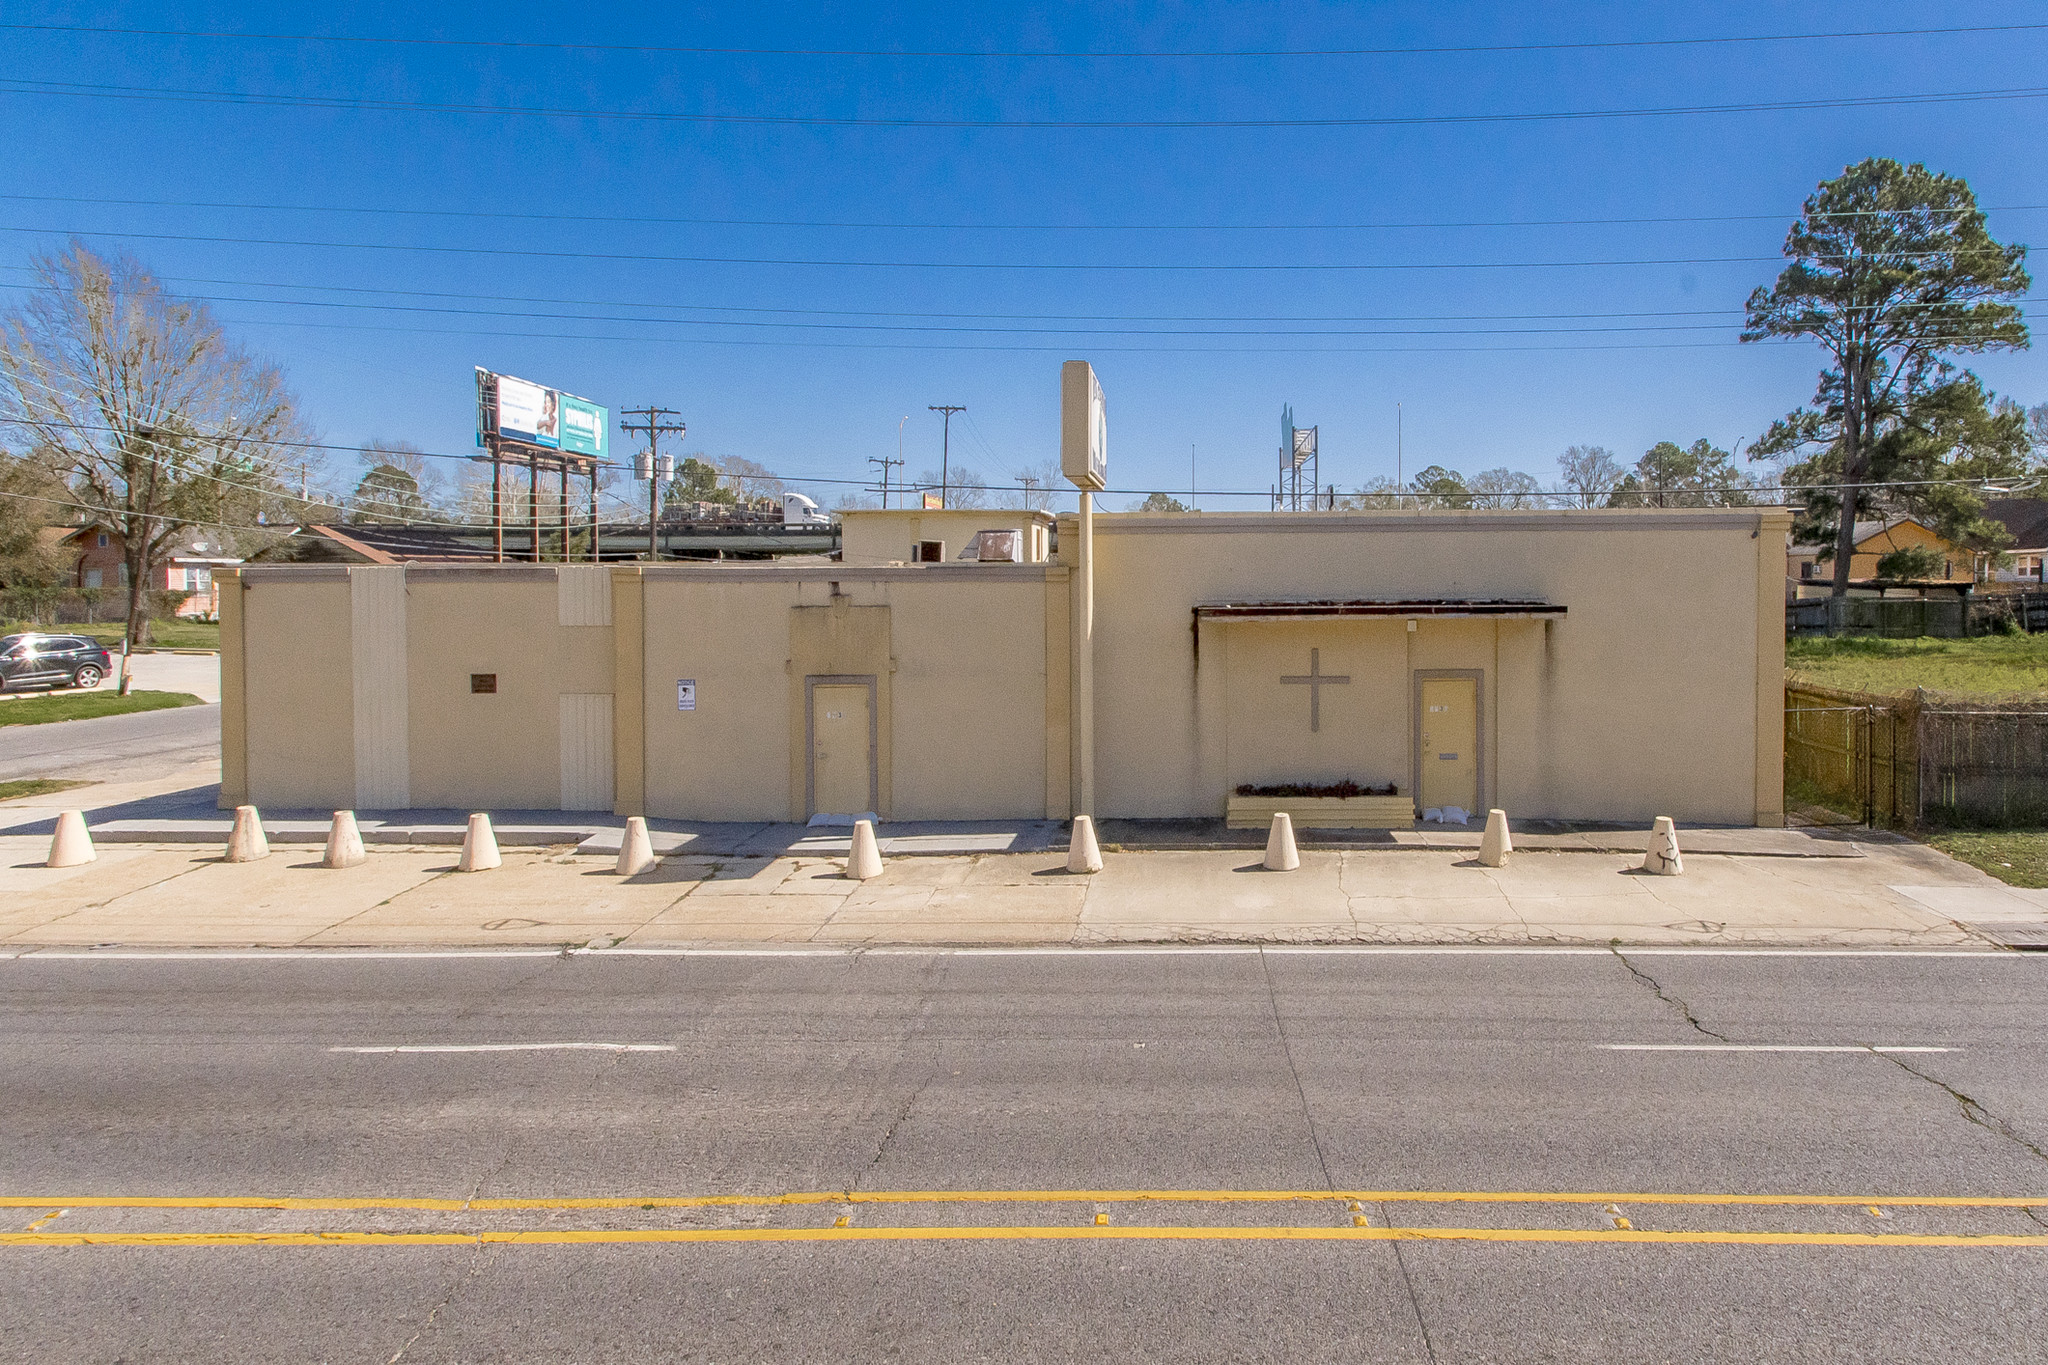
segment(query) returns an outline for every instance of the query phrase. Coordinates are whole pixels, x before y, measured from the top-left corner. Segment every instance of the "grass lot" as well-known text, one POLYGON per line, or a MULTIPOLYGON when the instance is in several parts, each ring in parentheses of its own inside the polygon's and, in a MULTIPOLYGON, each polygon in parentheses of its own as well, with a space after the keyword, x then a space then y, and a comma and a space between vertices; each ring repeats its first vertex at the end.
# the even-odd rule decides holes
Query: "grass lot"
POLYGON ((112 690, 102 691, 58 693, 44 696, 25 697, 0 703, 0 726, 39 724, 205 704, 199 698, 187 693, 155 691, 136 691, 124 698, 112 690))
POLYGON ((1921 686, 1929 691, 1984 696, 2048 699, 2048 634, 1952 639, 1803 638, 1787 640, 1787 673, 1831 687, 1878 693, 1903 693, 1921 686))
POLYGON ((90 781, 40 778, 0 781, 0 802, 45 795, 94 784, 90 781))
POLYGON ((1969 864, 2010 885, 2031 888, 2048 888, 2048 830, 2026 831, 1951 831, 1928 836, 1928 843, 1955 858, 1969 864))
MULTIPOLYGON (((150 647, 162 648, 218 650, 220 631, 218 623, 181 620, 176 622, 152 621, 150 647)), ((82 635, 95 639, 117 653, 125 627, 119 623, 102 623, 91 625, 67 625, 55 628, 65 633, 82 635)), ((25 629, 17 626, 9 630, 25 629)))

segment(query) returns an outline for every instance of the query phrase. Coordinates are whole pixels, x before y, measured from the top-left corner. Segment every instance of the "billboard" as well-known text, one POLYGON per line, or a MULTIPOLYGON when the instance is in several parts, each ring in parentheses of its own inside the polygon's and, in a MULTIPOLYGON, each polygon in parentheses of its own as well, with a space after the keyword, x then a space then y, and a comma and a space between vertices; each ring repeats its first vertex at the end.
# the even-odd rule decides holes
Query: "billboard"
POLYGON ((609 414, 605 406, 515 377, 479 369, 478 445, 484 445, 487 434, 533 446, 603 459, 607 455, 609 414))
POLYGON ((605 407, 562 393, 559 397, 559 437, 561 450, 602 458, 607 448, 608 413, 605 407))
POLYGON ((1092 366, 1083 361, 1067 361, 1062 368, 1062 473, 1073 485, 1085 490, 1098 490, 1106 487, 1107 427, 1105 398, 1092 366))

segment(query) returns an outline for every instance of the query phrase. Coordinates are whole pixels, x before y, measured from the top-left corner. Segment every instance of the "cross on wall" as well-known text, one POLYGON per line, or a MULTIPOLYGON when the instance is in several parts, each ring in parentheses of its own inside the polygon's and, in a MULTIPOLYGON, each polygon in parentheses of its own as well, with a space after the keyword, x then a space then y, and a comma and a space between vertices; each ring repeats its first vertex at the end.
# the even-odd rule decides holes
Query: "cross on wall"
POLYGON ((1319 660, 1320 648, 1312 648, 1310 669, 1307 675, 1283 675, 1280 679, 1281 684, 1304 685, 1309 688, 1310 706, 1310 726, 1312 732, 1320 732, 1320 688, 1325 685, 1345 685, 1352 681, 1349 675, 1321 674, 1319 660))

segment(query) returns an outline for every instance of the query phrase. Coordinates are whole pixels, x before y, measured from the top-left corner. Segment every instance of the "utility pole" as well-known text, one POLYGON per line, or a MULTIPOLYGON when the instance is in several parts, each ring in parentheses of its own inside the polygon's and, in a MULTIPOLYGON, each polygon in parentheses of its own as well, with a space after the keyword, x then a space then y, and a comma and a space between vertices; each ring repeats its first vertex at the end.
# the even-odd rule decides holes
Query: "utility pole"
POLYGON ((945 425, 942 448, 942 506, 949 501, 949 452, 950 418, 953 413, 966 411, 965 405, 928 405, 928 410, 939 412, 944 416, 945 425))
POLYGON ((660 435, 671 434, 680 438, 688 430, 683 422, 665 420, 680 417, 679 411, 651 406, 645 408, 622 410, 621 431, 647 436, 648 448, 644 455, 636 457, 636 475, 645 478, 649 485, 649 519, 648 562, 655 562, 658 557, 657 533, 660 490, 673 476, 674 458, 657 453, 660 435), (622 420, 631 417, 643 418, 637 423, 622 420))
MULTIPOLYGON (((896 463, 899 468, 904 465, 904 427, 908 420, 908 414, 899 419, 899 450, 896 463)), ((883 499, 883 504, 885 511, 888 507, 888 494, 886 486, 886 468, 885 471, 885 485, 883 499)))
POLYGON ((901 458, 893 460, 885 456, 879 457, 869 457, 867 461, 871 466, 881 466, 880 488, 883 508, 887 509, 891 483, 890 474, 891 468, 903 464, 901 458))

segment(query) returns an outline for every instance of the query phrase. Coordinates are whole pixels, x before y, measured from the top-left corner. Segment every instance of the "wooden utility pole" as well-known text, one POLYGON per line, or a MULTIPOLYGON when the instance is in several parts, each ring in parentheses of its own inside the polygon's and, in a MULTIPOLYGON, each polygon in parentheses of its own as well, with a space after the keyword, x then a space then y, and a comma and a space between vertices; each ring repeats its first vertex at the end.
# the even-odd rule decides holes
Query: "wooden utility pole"
POLYGON ((648 562, 658 560, 657 530, 661 486, 674 467, 672 458, 659 455, 658 444, 661 435, 683 436, 688 428, 679 419, 679 411, 651 406, 645 408, 622 410, 621 431, 646 436, 649 445, 645 455, 635 462, 649 483, 649 503, 648 562), (625 420, 633 417, 642 418, 638 423, 625 420))
POLYGON ((942 413, 944 420, 944 431, 942 447, 942 478, 941 493, 942 505, 949 503, 949 460, 950 438, 950 418, 953 413, 966 411, 965 405, 928 405, 928 410, 942 413))

